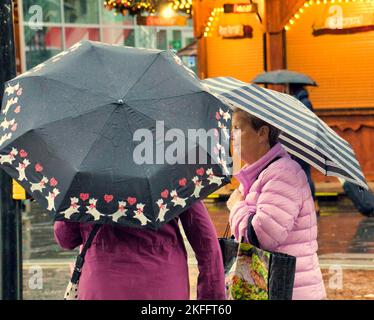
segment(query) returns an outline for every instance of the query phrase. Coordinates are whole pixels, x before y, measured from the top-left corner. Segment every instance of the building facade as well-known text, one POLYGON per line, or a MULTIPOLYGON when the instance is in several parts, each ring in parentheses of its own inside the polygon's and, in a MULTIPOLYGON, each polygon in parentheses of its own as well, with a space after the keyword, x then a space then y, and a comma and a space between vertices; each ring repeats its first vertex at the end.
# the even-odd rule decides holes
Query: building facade
MULTIPOLYGON (((310 98, 317 114, 342 137, 351 143, 368 181, 374 181, 374 59, 374 0, 255 0, 251 1, 235 0, 195 0, 194 5, 194 25, 195 35, 198 39, 198 56, 199 68, 198 73, 201 78, 220 76, 232 76, 248 83, 260 72, 286 68, 290 70, 301 72, 311 76, 317 83, 318 87, 308 87, 310 98), (245 34, 245 28, 250 29, 250 33, 245 34)), ((315 171, 313 176, 317 181, 336 182, 336 178, 323 176, 315 171)))
POLYGON ((89 40, 100 41, 112 44, 120 44, 128 46, 158 49, 171 49, 178 50, 194 41, 192 19, 186 19, 185 25, 159 26, 139 25, 135 16, 129 16, 115 15, 104 7, 104 1, 100 0, 17 0, 17 25, 19 29, 17 33, 19 48, 18 55, 21 73, 53 56, 63 50, 82 40, 89 40))

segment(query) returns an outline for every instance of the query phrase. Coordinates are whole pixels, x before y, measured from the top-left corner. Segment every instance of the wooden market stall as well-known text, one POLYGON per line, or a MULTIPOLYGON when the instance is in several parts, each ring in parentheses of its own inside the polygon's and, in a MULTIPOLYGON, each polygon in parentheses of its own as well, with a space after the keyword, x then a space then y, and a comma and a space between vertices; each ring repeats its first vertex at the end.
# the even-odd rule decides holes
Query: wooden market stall
MULTIPOLYGON (((250 1, 246 0, 224 1, 199 0, 194 2, 194 27, 195 35, 198 40, 198 53, 199 75, 202 78, 218 76, 232 76, 244 81, 250 81, 259 72, 285 68, 304 73, 312 77, 318 83, 318 87, 309 88, 310 98, 318 115, 341 136, 352 144, 368 181, 374 181, 374 14, 374 0, 266 0, 250 1), (224 26, 250 25, 253 33, 251 38, 226 39, 221 32, 224 26), (237 5, 238 11, 247 9, 251 12, 229 13, 224 8, 228 5, 237 5), (245 4, 255 4, 252 12, 245 4)), ((313 175, 316 182, 337 182, 336 178, 323 176, 315 171, 313 175)))
MULTIPOLYGON (((353 146, 367 179, 373 181, 374 177, 374 38, 374 1, 347 1, 306 1, 298 8, 294 7, 294 15, 288 22, 286 26, 286 58, 287 68, 308 74, 318 83, 318 87, 309 88, 310 97, 317 112, 338 134, 349 141, 353 146)), ((323 177, 315 175, 315 179, 320 181, 323 177)))

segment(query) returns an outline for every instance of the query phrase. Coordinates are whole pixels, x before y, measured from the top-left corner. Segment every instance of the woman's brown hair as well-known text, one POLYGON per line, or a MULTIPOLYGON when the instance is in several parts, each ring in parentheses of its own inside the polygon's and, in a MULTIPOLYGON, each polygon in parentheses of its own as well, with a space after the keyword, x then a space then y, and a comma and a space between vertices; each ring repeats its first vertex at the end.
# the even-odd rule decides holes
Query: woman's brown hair
POLYGON ((238 108, 234 108, 234 112, 242 111, 246 114, 252 127, 255 131, 258 131, 261 127, 266 126, 269 128, 269 137, 268 135, 269 144, 271 148, 278 142, 278 138, 281 132, 281 131, 268 123, 244 111, 238 108))

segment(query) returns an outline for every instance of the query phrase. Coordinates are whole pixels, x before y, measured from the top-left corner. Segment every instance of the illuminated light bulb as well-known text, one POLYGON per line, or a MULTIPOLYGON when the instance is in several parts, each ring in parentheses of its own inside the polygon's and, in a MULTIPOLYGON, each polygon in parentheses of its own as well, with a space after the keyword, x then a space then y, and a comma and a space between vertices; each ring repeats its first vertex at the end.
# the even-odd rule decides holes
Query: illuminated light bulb
POLYGON ((318 6, 320 4, 320 0, 317 0, 316 3, 318 6))
POLYGON ((208 28, 207 26, 205 29, 206 32, 209 32, 210 30, 209 26, 208 28))
POLYGON ((161 11, 161 16, 165 18, 170 18, 174 16, 175 14, 174 10, 169 6, 167 7, 161 11))
POLYGON ((210 27, 212 23, 210 21, 206 24, 210 27))
POLYGON ((315 1, 311 0, 309 1, 309 5, 313 5, 315 3, 313 2, 315 1))
POLYGON ((206 32, 204 32, 204 37, 207 37, 208 35, 208 33, 206 32))
POLYGON ((212 16, 208 18, 210 19, 208 20, 213 21, 214 18, 212 16))
MULTIPOLYGON (((304 9, 302 8, 300 8, 299 11, 300 13, 304 13, 304 9)), ((327 1, 328 0, 326 0, 326 1, 327 1)))
POLYGON ((287 24, 284 28, 286 31, 290 30, 290 28, 287 24))
POLYGON ((309 3, 304 3, 304 7, 307 7, 305 8, 309 7, 309 3))
POLYGON ((292 25, 295 23, 294 20, 290 19, 292 20, 289 20, 289 23, 292 25))
POLYGON ((297 19, 301 18, 300 17, 300 15, 298 14, 296 14, 293 16, 297 19))

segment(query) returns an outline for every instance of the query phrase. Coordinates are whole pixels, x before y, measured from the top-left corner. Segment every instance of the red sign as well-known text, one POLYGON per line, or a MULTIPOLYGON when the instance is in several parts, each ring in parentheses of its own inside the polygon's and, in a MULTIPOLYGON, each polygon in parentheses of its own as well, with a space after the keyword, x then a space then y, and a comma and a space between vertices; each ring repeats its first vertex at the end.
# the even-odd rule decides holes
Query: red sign
POLYGON ((251 4, 245 3, 237 4, 224 4, 224 13, 256 13, 258 12, 258 8, 257 3, 249 3, 251 4))
POLYGON ((165 18, 161 16, 137 16, 137 24, 139 25, 152 26, 186 26, 187 24, 187 18, 183 16, 178 16, 165 18))
POLYGON ((218 29, 218 34, 225 39, 233 39, 252 38, 253 36, 253 29, 251 26, 247 25, 243 25, 237 24, 239 25, 231 25, 219 26, 218 29))

